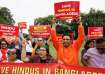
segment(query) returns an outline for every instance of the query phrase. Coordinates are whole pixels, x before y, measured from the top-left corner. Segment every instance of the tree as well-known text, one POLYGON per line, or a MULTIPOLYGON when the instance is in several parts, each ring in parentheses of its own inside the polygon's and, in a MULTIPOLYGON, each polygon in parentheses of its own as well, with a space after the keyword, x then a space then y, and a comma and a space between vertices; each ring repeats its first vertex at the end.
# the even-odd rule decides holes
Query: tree
POLYGON ((83 24, 85 28, 85 33, 87 36, 88 31, 88 27, 91 26, 97 26, 105 28, 105 15, 104 11, 100 10, 96 10, 92 8, 91 8, 89 12, 89 13, 86 14, 82 13, 81 14, 83 22, 83 24))
POLYGON ((1 7, 0 10, 0 24, 3 24, 14 25, 15 22, 13 18, 12 19, 12 15, 9 9, 5 7, 1 7))
POLYGON ((40 17, 35 19, 34 22, 35 25, 38 24, 46 25, 51 24, 51 21, 53 17, 53 15, 49 15, 48 17, 42 17, 44 18, 40 17))

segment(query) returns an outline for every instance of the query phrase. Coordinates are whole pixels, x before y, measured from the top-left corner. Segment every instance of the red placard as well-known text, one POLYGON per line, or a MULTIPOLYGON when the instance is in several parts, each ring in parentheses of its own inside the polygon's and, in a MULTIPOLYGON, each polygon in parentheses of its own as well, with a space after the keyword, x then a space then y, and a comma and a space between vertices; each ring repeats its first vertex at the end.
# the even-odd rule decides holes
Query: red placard
POLYGON ((58 19, 72 19, 77 17, 78 15, 79 17, 80 11, 80 2, 78 1, 69 1, 65 2, 61 2, 57 3, 54 4, 55 12, 55 17, 58 19))
POLYGON ((10 26, 2 24, 0 24, 0 36, 18 36, 18 34, 19 30, 17 26, 10 26))
POLYGON ((26 29, 27 27, 27 26, 26 22, 19 22, 18 25, 20 29, 26 29))
POLYGON ((9 26, 4 24, 0 24, 0 39, 5 38, 8 43, 12 43, 10 42, 16 41, 16 38, 17 40, 19 33, 18 35, 19 31, 19 28, 16 26, 9 26))
POLYGON ((96 39, 102 37, 103 37, 103 27, 88 27, 88 35, 89 39, 96 39))
POLYGON ((105 69, 103 68, 98 68, 84 67, 78 66, 66 65, 62 64, 64 65, 60 64, 37 64, 23 63, 17 63, 19 64, 15 63, 0 63, 0 72, 1 70, 0 74, 105 74, 105 69))
POLYGON ((37 37, 48 38, 50 35, 51 31, 51 27, 48 25, 39 25, 41 26, 37 25, 39 26, 30 26, 30 34, 35 37, 37 37))

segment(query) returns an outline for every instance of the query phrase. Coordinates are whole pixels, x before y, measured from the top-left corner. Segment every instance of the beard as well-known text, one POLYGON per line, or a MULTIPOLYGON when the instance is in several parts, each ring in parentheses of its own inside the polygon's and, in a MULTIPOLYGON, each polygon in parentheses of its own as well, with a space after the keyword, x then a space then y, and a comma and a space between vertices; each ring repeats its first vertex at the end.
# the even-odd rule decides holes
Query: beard
POLYGON ((69 47, 70 44, 68 43, 63 43, 63 45, 65 48, 69 47))
POLYGON ((101 54, 105 54, 105 48, 98 48, 98 52, 101 54))

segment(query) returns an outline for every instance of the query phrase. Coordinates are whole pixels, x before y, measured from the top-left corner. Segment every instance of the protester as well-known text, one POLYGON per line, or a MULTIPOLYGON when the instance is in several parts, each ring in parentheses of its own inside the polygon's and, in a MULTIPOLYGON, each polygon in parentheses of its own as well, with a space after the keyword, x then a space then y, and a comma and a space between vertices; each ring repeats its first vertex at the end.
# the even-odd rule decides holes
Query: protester
POLYGON ((49 55, 49 48, 45 45, 46 46, 41 46, 39 51, 39 55, 35 55, 35 56, 31 58, 30 62, 33 63, 56 63, 58 62, 54 59, 53 59, 51 55, 49 55))
POLYGON ((33 44, 34 48, 33 46, 32 52, 32 56, 34 56, 34 55, 39 53, 39 50, 41 46, 45 45, 45 42, 43 38, 37 38, 37 42, 33 44))
POLYGON ((17 53, 15 48, 8 50, 7 54, 7 58, 9 58, 5 61, 2 62, 13 63, 22 63, 24 62, 18 59, 17 58, 17 54, 19 53, 17 53))
MULTIPOLYGON (((51 35, 53 44, 57 51, 58 62, 60 63, 72 65, 79 65, 79 57, 78 59, 80 48, 83 42, 85 37, 84 30, 83 25, 82 27, 82 22, 80 22, 78 26, 78 37, 76 41, 72 44, 71 44, 70 40, 70 36, 68 35, 63 35, 62 40, 63 38, 63 42, 60 44, 61 43, 57 43, 58 38, 57 40, 56 30, 55 32, 54 28, 55 29, 53 26, 52 34, 51 35)), ((55 27, 54 23, 53 24, 55 27)))
POLYGON ((19 37, 15 36, 15 41, 13 41, 14 43, 14 47, 12 48, 15 48, 17 53, 19 53, 17 55, 17 59, 21 59, 21 52, 22 48, 19 42, 19 37))
POLYGON ((31 56, 32 54, 32 44, 30 38, 27 38, 26 41, 27 45, 26 43, 26 54, 27 56, 31 56))
POLYGON ((8 48, 8 44, 6 40, 5 39, 1 39, 0 42, 0 62, 7 60, 6 53, 7 55, 8 48))
POLYGON ((15 48, 18 53, 17 56, 18 54, 17 58, 20 59, 21 59, 21 55, 20 57, 21 53, 21 49, 23 48, 20 47, 19 38, 18 36, 11 36, 7 39, 8 43, 8 49, 12 49, 15 48), (10 41, 9 39, 10 37, 10 41))
POLYGON ((97 39, 96 42, 96 48, 92 48, 88 49, 86 53, 84 54, 83 58, 86 62, 86 65, 90 67, 104 68, 105 68, 105 39, 103 38, 99 38, 101 39, 97 39))
POLYGON ((27 57, 26 52, 26 40, 23 40, 22 47, 22 53, 21 57, 24 62, 33 63, 56 63, 57 61, 56 60, 52 58, 53 57, 49 55, 49 47, 45 45, 41 46, 38 52, 38 54, 33 55, 35 56, 27 57))
POLYGON ((83 55, 86 53, 89 48, 94 48, 94 41, 92 40, 87 40, 84 46, 84 48, 81 52, 81 61, 84 66, 86 65, 85 62, 84 58, 83 60, 83 55))

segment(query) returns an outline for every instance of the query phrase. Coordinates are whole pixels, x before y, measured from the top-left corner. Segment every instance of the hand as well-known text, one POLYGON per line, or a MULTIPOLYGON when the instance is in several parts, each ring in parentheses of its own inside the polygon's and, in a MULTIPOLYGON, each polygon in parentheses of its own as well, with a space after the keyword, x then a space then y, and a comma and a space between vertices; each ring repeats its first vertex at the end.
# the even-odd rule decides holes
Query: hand
POLYGON ((58 60, 58 64, 65 64, 60 60, 58 60))
POLYGON ((25 38, 22 42, 22 48, 25 49, 26 47, 26 43, 27 45, 25 38))
POLYGON ((39 46, 37 41, 34 46, 34 50, 35 49, 39 46))
POLYGON ((52 24, 56 23, 56 19, 57 18, 53 17, 52 22, 52 24))
POLYGON ((81 20, 81 18, 82 17, 78 16, 72 20, 74 22, 78 24, 80 24, 81 20))
POLYGON ((81 21, 81 16, 78 16, 76 19, 76 21, 79 25, 81 21))
POLYGON ((52 29, 56 30, 56 19, 55 16, 52 20, 52 21, 51 25, 52 29))

